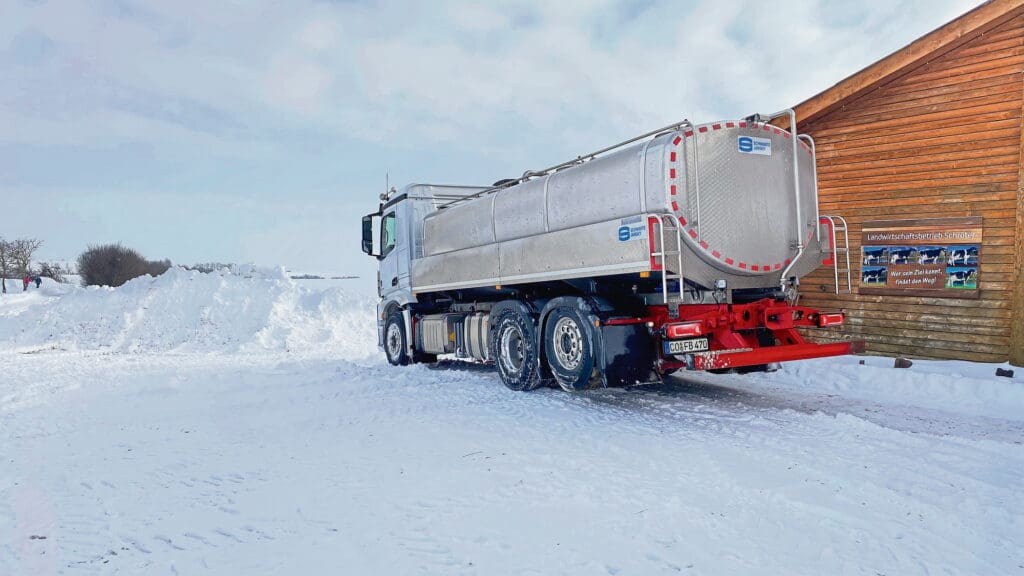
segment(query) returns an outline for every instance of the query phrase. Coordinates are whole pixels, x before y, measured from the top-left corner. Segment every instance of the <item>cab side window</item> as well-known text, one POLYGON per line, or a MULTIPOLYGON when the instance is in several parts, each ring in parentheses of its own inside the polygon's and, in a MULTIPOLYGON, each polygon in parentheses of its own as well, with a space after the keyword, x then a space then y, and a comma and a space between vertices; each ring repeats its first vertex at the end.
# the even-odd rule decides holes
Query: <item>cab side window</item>
POLYGON ((396 241, 396 222, 395 213, 393 212, 384 217, 381 229, 382 238, 381 245, 381 257, 388 255, 395 245, 396 241))

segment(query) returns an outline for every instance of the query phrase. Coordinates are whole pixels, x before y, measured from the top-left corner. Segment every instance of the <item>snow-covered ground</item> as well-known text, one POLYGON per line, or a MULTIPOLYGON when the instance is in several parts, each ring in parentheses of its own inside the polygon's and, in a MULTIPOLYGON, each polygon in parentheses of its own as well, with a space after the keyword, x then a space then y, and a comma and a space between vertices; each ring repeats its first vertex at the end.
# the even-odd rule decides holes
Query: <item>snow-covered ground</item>
POLYGON ((756 375, 684 375, 659 386, 572 395, 553 390, 513 394, 487 369, 453 362, 434 367, 391 368, 376 350, 372 298, 341 287, 299 286, 278 271, 245 270, 210 275, 174 270, 156 279, 140 278, 116 290, 52 285, 0 297, 0 575, 77 574, 973 574, 998 575, 1024 572, 1024 380, 993 377, 994 365, 919 361, 909 370, 894 370, 888 358, 834 359, 787 364, 780 373, 756 375))

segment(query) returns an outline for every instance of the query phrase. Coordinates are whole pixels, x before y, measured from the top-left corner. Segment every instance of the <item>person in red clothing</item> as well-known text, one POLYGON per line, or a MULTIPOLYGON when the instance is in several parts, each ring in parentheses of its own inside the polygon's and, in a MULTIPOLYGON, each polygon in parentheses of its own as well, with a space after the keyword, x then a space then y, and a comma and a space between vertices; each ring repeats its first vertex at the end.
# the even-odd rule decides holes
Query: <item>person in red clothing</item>
POLYGON ((27 291, 29 285, 31 281, 30 275, 26 275, 23 280, 23 291, 27 291))

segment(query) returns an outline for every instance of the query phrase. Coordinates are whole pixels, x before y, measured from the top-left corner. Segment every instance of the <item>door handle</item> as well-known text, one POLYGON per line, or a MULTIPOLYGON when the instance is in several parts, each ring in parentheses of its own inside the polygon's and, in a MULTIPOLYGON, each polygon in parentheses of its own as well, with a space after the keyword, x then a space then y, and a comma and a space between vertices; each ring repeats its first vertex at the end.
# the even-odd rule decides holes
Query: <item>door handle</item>
POLYGON ((397 277, 393 277, 391 280, 391 286, 397 286, 398 280, 398 278, 397 277))

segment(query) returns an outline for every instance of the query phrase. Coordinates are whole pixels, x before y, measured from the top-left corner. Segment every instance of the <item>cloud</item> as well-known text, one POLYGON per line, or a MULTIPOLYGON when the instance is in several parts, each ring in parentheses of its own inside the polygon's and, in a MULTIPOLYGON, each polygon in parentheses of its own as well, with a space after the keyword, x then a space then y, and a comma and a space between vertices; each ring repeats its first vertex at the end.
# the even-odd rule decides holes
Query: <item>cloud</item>
POLYGON ((309 23, 302 31, 299 36, 300 42, 305 48, 315 53, 322 53, 335 47, 339 43, 341 32, 341 28, 338 22, 326 19, 318 19, 309 23))
MULTIPOLYGON (((209 200, 252 199, 231 215, 243 224, 231 229, 246 241, 234 244, 236 253, 287 245, 298 251, 303 237, 339 242, 338 221, 372 203, 387 170, 394 181, 488 182, 562 160, 686 117, 701 122, 790 107, 974 6, 970 0, 831 2, 826 0, 754 1, 591 0, 482 2, 459 0, 290 1, 104 0, 97 2, 6 2, 0 20, 0 154, 0 185, 20 202, 18 214, 44 220, 47 206, 32 204, 33 190, 46 189, 45 198, 76 197, 112 205, 135 193, 158 194, 215 211, 209 200), (347 205, 346 213, 322 218, 323 210, 300 211, 285 225, 257 206, 270 201, 313 206, 347 205), (95 195, 98 189, 115 189, 117 196, 95 195), (295 233, 309 219, 306 235, 295 233)), ((108 235, 116 220, 86 220, 74 230, 97 229, 108 235)), ((153 253, 179 254, 156 243, 153 253)), ((133 210, 144 210, 143 203, 122 204, 133 210)), ((167 218, 187 218, 168 209, 167 218)))
POLYGON ((332 75, 324 66, 300 57, 281 56, 274 59, 271 63, 267 78, 266 94, 272 104, 310 115, 321 112, 324 102, 324 98, 332 82, 332 75))
MULTIPOLYGON (((47 61, 41 70, 17 72, 35 94, 60 93, 77 102, 77 121, 115 111, 146 118, 177 133, 177 128, 248 140, 292 122, 377 142, 412 136, 418 141, 454 142, 462 135, 522 130, 557 138, 564 131, 605 135, 635 132, 685 116, 703 120, 792 105, 941 23, 934 15, 960 13, 972 4, 961 0, 935 2, 835 4, 801 0, 782 5, 751 1, 703 1, 685 7, 675 2, 634 1, 516 2, 504 5, 448 0, 426 6, 396 2, 364 3, 262 4, 137 3, 124 0, 94 8, 23 4, 16 10, 27 26, 16 32, 8 51, 19 61, 47 61), (223 127, 253 125, 256 134, 226 131, 223 127), (155 104, 139 105, 140 97, 155 104)), ((64 104, 58 98, 23 96, 8 104, 7 117, 60 115, 64 104)), ((144 138, 141 134, 115 132, 113 137, 144 138)))

